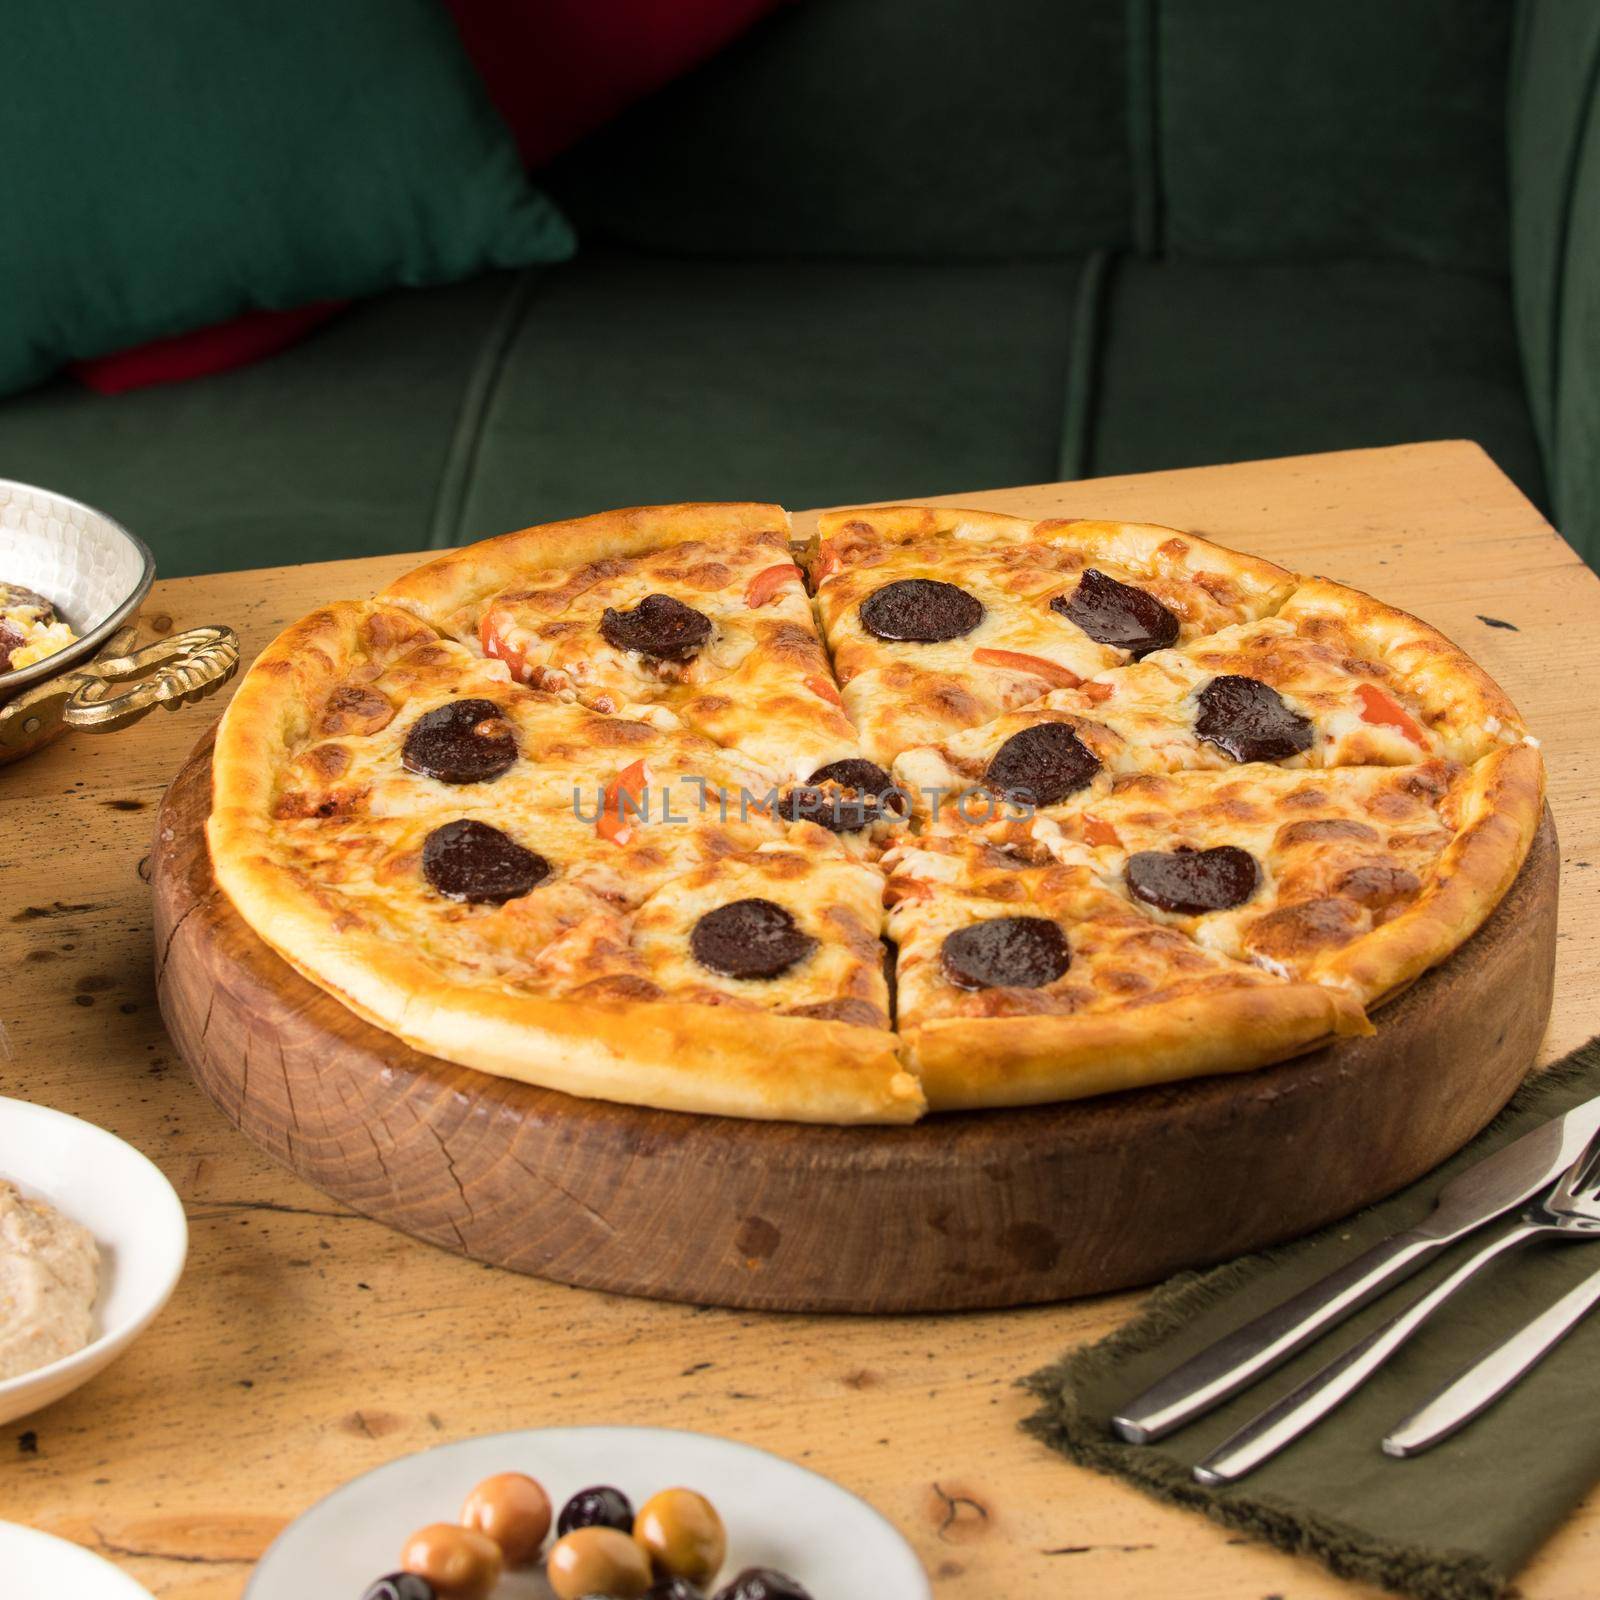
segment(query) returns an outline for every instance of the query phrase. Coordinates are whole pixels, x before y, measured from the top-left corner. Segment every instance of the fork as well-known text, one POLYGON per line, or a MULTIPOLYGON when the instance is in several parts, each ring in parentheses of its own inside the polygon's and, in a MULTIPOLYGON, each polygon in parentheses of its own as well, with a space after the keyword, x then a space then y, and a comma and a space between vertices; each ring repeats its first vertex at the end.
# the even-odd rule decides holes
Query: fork
POLYGON ((1512 1229, 1490 1241, 1418 1300, 1315 1373, 1296 1389, 1245 1424, 1193 1468, 1194 1478, 1207 1485, 1222 1485, 1235 1481, 1261 1465, 1343 1402, 1463 1286, 1490 1263, 1539 1238, 1585 1239, 1600 1236, 1600 1140, 1598 1136, 1564 1173, 1548 1196, 1534 1201, 1512 1229))

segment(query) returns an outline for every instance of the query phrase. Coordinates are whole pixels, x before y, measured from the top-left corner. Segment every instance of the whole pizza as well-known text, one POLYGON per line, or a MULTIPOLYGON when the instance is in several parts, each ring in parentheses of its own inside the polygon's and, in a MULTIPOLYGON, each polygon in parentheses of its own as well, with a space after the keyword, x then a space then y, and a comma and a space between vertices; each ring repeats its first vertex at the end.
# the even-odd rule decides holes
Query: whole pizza
POLYGON ((1518 874, 1543 809, 1541 755, 1503 691, 1441 633, 1361 593, 1164 527, 911 507, 830 512, 802 547, 776 505, 707 504, 635 508, 511 533, 436 559, 369 600, 335 601, 290 626, 255 662, 217 734, 209 843, 217 880, 248 924, 299 971, 369 1021, 433 1056, 573 1094, 696 1112, 839 1123, 911 1121, 926 1111, 1047 1102, 1264 1065, 1372 1026, 1371 1011, 1472 936, 1518 874))

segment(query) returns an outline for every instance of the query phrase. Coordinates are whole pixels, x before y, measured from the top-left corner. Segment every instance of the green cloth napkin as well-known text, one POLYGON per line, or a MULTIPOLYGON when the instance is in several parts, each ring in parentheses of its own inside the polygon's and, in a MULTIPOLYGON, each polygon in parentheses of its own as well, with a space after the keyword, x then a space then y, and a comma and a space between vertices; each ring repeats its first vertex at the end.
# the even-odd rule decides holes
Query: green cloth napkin
POLYGON ((1134 1320, 1098 1344, 1080 1349, 1024 1381, 1043 1403, 1023 1426, 1074 1461, 1123 1478, 1157 1498, 1204 1512, 1219 1522, 1292 1552, 1312 1554, 1337 1574, 1432 1600, 1493 1600, 1508 1593, 1511 1576, 1600 1478, 1600 1436, 1595 1401, 1600 1385, 1600 1316, 1589 1319, 1493 1408, 1452 1438, 1410 1461, 1387 1458, 1378 1443, 1390 1428, 1485 1351, 1600 1267, 1600 1250, 1568 1242, 1538 1243, 1485 1270, 1359 1392, 1310 1433, 1238 1484, 1214 1490, 1194 1481, 1188 1469, 1232 1431, 1450 1271, 1500 1223, 1479 1231, 1240 1396, 1153 1446, 1127 1445, 1110 1433, 1109 1418, 1122 1404, 1181 1361, 1392 1233, 1422 1219, 1442 1185, 1479 1158, 1600 1090, 1600 1038, 1525 1084, 1502 1115, 1457 1157, 1389 1200, 1292 1245, 1169 1281, 1154 1292, 1134 1320))

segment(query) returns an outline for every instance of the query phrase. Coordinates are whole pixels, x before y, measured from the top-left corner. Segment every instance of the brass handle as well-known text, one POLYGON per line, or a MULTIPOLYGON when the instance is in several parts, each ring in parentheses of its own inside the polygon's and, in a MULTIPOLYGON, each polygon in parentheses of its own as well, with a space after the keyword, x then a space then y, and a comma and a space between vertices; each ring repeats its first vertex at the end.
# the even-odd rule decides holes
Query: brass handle
POLYGON ((207 625, 187 630, 127 654, 99 658, 76 673, 60 715, 69 728, 103 731, 126 726, 160 704, 171 710, 206 697, 230 678, 240 662, 238 637, 230 627, 207 625), (113 683, 128 683, 127 687, 114 692, 113 683))
POLYGON ((26 753, 61 726, 102 732, 129 725, 160 703, 170 709, 201 699, 222 685, 237 669, 240 652, 236 633, 226 626, 210 625, 190 629, 136 650, 129 650, 137 634, 132 627, 121 630, 108 643, 109 654, 47 680, 0 707, 0 763, 26 753))

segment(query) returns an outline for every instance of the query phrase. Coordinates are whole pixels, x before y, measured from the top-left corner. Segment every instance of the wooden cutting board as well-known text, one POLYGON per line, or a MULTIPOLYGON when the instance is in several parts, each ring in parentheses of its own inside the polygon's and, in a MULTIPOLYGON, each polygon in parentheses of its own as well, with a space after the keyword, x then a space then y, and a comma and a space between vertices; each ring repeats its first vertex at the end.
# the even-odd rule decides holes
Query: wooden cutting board
POLYGON ((207 1095, 255 1143, 328 1194, 407 1233, 485 1261, 579 1286, 708 1304, 783 1310, 889 1312, 993 1307, 1066 1298, 1135 1285, 1292 1237, 1388 1195, 1455 1152, 1499 1110, 1532 1065, 1551 1010, 1559 857, 1548 812, 1520 878, 1477 937, 1381 1011, 1375 1037, 1344 1040, 1279 1067, 1048 1107, 933 1117, 909 1128, 840 1128, 704 1117, 589 1101, 483 1075, 412 1050, 295 973, 245 925, 213 881, 203 828, 210 806, 210 738, 204 740, 166 791, 152 864, 159 998, 166 1025, 207 1095))

